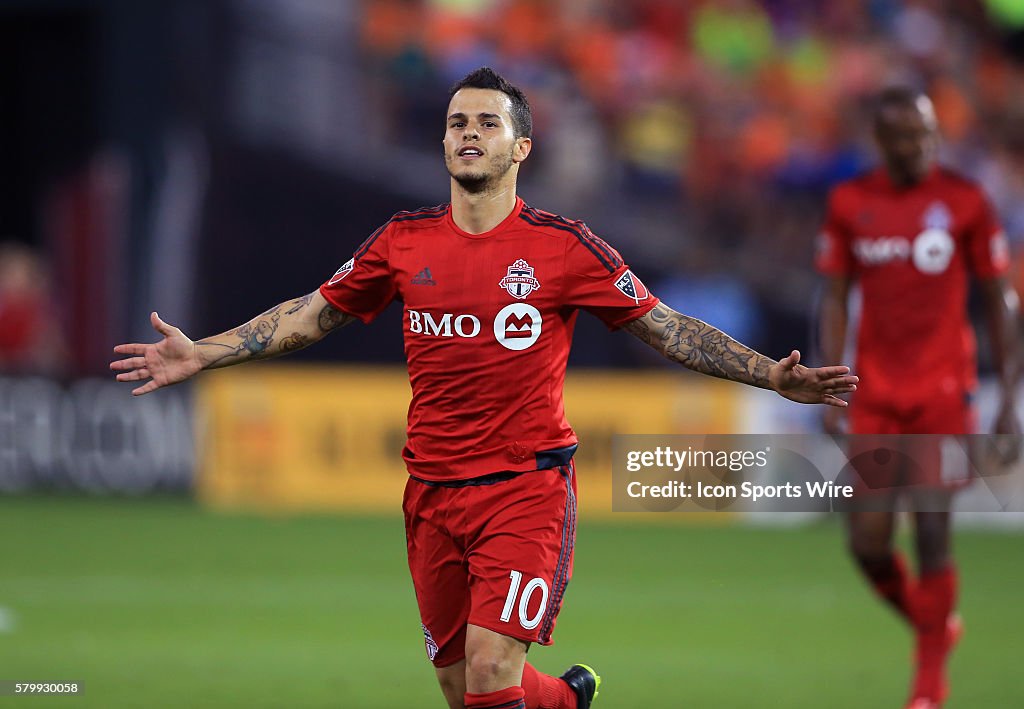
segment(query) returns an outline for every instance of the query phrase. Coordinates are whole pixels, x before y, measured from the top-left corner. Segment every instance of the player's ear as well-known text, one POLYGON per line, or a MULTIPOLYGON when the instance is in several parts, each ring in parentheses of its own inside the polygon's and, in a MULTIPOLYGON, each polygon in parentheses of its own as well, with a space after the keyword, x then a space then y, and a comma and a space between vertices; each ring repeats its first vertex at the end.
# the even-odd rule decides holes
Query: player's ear
POLYGON ((521 137, 516 139, 513 151, 513 163, 519 163, 525 161, 532 149, 532 139, 525 137, 521 137))

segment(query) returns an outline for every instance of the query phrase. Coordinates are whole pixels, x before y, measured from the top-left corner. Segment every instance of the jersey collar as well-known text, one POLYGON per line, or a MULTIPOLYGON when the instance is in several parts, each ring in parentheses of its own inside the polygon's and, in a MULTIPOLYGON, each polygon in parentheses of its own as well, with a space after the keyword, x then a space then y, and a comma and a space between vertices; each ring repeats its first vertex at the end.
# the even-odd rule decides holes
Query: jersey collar
POLYGON ((515 204, 513 209, 505 219, 489 231, 478 234, 472 234, 463 230, 456 225, 452 216, 452 209, 450 203, 445 216, 447 224, 458 235, 471 239, 486 239, 494 236, 509 228, 509 226, 515 222, 522 210, 524 205, 522 198, 517 195, 515 204))

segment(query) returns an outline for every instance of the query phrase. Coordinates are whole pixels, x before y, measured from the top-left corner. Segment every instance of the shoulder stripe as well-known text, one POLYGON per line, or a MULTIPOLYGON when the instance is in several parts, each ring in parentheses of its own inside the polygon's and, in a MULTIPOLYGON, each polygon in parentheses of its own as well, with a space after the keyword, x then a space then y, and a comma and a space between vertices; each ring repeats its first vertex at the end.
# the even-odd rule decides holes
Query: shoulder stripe
POLYGON ((443 216, 447 211, 448 203, 444 203, 433 207, 426 207, 415 210, 407 211, 401 211, 392 216, 391 221, 405 221, 419 219, 434 218, 443 216))
POLYGON ((585 236, 600 249, 606 253, 616 268, 623 266, 624 262, 614 249, 601 238, 593 234, 585 224, 581 224, 585 236))
POLYGON ((624 262, 610 246, 605 241, 593 234, 584 222, 580 221, 569 220, 558 215, 524 205, 524 209, 530 210, 531 214, 538 218, 544 223, 554 221, 575 227, 580 230, 580 237, 588 239, 605 254, 609 261, 617 268, 622 266, 624 262))
POLYGON ((354 258, 358 259, 365 255, 382 232, 391 224, 391 219, 372 233, 359 247, 354 254, 354 258))
POLYGON ((551 228, 562 230, 574 235, 583 245, 587 247, 605 268, 610 272, 614 272, 616 269, 603 253, 593 245, 577 230, 565 224, 554 221, 543 223, 530 216, 524 211, 519 215, 522 219, 533 226, 551 228))
POLYGON ((553 217, 545 218, 541 216, 537 216, 534 210, 524 207, 520 215, 523 220, 534 226, 558 229, 574 235, 599 261, 609 272, 614 272, 624 263, 606 243, 595 236, 585 227, 559 217, 553 217))
POLYGON ((401 211, 397 213, 370 235, 359 247, 354 254, 355 259, 363 256, 387 227, 393 223, 443 217, 446 213, 448 208, 448 202, 434 207, 425 208, 409 211, 401 211))

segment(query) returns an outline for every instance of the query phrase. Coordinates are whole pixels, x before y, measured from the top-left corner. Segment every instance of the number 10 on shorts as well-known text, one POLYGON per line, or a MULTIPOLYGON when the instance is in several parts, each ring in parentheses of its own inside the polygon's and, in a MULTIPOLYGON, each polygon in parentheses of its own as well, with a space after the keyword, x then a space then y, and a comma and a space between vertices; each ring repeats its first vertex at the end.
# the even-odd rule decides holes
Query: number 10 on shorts
POLYGON ((506 623, 510 621, 518 597, 518 610, 519 622, 524 629, 531 630, 539 625, 545 612, 549 596, 549 588, 544 579, 537 577, 529 581, 523 588, 520 597, 520 591, 523 575, 520 571, 512 570, 510 574, 510 586, 501 615, 501 621, 506 623), (537 611, 533 618, 527 618, 528 609, 531 598, 539 588, 541 593, 541 600, 537 611))

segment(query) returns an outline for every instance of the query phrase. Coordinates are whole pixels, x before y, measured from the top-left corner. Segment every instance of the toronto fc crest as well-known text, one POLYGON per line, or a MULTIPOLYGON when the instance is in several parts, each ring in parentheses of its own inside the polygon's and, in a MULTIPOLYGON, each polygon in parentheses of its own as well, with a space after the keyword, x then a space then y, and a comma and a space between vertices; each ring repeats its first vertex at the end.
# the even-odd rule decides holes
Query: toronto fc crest
POLYGON ((425 647, 428 659, 432 661, 436 658, 439 648, 432 636, 432 635, 425 625, 421 623, 421 628, 422 628, 425 640, 425 647))
POLYGON ((523 259, 517 259, 507 270, 507 275, 499 281, 499 286, 507 290, 509 294, 518 299, 525 299, 532 291, 540 289, 540 283, 534 276, 534 269, 523 259))

